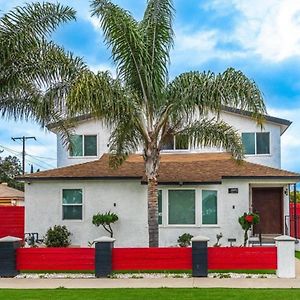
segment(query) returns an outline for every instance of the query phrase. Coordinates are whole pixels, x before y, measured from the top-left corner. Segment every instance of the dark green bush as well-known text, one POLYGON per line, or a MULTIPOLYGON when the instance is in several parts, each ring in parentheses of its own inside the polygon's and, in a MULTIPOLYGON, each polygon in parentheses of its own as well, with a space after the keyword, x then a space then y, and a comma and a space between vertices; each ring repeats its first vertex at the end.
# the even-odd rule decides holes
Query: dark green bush
POLYGON ((177 241, 178 242, 180 247, 186 247, 190 246, 191 242, 191 240, 193 237, 194 236, 188 233, 185 233, 180 236, 179 237, 177 241))
POLYGON ((103 213, 99 213, 93 216, 92 222, 95 226, 99 227, 100 225, 108 232, 109 232, 111 237, 113 237, 113 231, 111 227, 111 224, 116 223, 114 222, 118 221, 118 217, 117 214, 113 213, 109 211, 110 212, 103 213))
POLYGON ((49 228, 45 236, 44 242, 47 247, 65 247, 69 246, 71 242, 69 238, 71 234, 65 225, 63 226, 59 225, 55 225, 53 228, 49 228))

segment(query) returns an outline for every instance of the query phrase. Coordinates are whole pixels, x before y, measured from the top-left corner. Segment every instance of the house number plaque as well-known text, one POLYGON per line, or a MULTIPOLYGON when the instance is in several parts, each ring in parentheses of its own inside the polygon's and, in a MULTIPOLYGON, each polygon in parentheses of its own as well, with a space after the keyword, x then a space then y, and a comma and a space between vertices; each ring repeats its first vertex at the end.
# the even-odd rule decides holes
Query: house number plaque
POLYGON ((228 188, 228 193, 231 194, 238 194, 238 188, 228 188))

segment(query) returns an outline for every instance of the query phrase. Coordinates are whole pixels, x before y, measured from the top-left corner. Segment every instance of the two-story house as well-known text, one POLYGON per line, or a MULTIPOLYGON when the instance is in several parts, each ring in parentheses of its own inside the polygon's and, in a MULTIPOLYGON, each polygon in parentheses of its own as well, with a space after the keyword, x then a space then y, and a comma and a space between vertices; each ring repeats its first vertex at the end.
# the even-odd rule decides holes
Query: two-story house
MULTIPOLYGON (((253 234, 274 235, 284 234, 285 228, 284 216, 289 214, 289 185, 300 180, 300 175, 280 169, 281 165, 281 137, 292 122, 266 115, 264 127, 260 128, 247 112, 234 109, 225 108, 221 115, 222 119, 237 129, 241 135, 245 150, 245 161, 241 164, 237 164, 228 153, 224 153, 220 149, 194 148, 187 144, 178 146, 173 136, 162 150, 159 174, 159 237, 161 246, 177 245, 178 236, 185 233, 208 236, 211 244, 216 243, 216 234, 223 233, 221 244, 228 245, 228 239, 236 239, 236 245, 242 244, 243 232, 237 219, 245 212, 253 211, 259 213, 261 221, 259 225, 254 227, 253 234)), ((119 217, 119 221, 113 225, 117 246, 148 246, 147 189, 144 174, 143 157, 138 153, 130 156, 124 164, 117 169, 110 169, 108 163, 108 143, 110 132, 108 128, 103 127, 102 123, 88 116, 82 116, 77 119, 77 124, 72 140, 73 147, 69 151, 57 135, 57 152, 58 168, 33 174, 28 174, 25 178, 26 232, 37 232, 43 236, 49 227, 58 224, 65 225, 72 233, 72 244, 83 245, 106 233, 103 229, 95 227, 92 223, 92 216, 99 212, 114 211, 119 217)), ((55 133, 55 123, 50 128, 55 133)))

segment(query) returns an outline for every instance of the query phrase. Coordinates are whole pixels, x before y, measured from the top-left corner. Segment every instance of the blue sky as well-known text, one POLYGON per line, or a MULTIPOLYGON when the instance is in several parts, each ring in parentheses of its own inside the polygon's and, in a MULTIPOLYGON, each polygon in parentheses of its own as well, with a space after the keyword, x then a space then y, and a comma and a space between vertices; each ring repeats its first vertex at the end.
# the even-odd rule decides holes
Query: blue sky
MULTIPOLYGON (((300 141, 298 137, 300 129, 300 1, 290 0, 199 0, 174 0, 176 12, 174 23, 175 35, 175 46, 171 53, 170 75, 173 77, 185 71, 193 70, 221 72, 230 66, 241 70, 248 76, 256 81, 264 95, 269 114, 294 121, 292 125, 282 138, 282 168, 300 172, 300 141)), ((84 58, 92 70, 104 70, 108 69, 113 72, 114 68, 110 60, 110 54, 103 42, 102 34, 97 19, 90 17, 88 1, 79 0, 75 1, 66 0, 59 3, 74 7, 77 11, 77 22, 72 22, 63 26, 53 34, 52 39, 67 49, 84 58)), ((37 137, 37 142, 29 140, 27 146, 27 153, 40 157, 27 156, 27 167, 33 162, 36 168, 45 169, 55 165, 56 149, 56 142, 55 135, 45 131, 32 123, 16 122, 12 120, 0 120, 0 150, 2 145, 10 149, 4 154, 11 154, 12 149, 20 155, 21 145, 10 140, 14 136, 33 135, 37 137)), ((146 1, 140 0, 115 0, 114 2, 131 11, 136 18, 141 19, 146 1)), ((0 14, 14 7, 30 1, 12 0, 0 0, 0 14)))

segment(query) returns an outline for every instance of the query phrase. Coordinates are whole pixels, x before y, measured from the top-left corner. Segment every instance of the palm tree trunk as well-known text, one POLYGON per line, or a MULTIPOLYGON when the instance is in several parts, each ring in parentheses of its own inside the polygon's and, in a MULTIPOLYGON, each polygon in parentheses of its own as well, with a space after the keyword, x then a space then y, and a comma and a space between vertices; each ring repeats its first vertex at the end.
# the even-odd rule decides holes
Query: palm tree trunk
POLYGON ((157 183, 158 185, 157 177, 157 173, 159 165, 160 158, 159 156, 159 152, 156 146, 152 144, 145 151, 144 157, 145 161, 145 171, 147 177, 148 187, 148 221, 149 243, 149 247, 159 247, 159 236, 158 215, 158 196, 157 183))
POLYGON ((149 247, 158 247, 159 245, 159 237, 158 216, 158 206, 157 179, 153 178, 148 180, 148 220, 149 242, 149 247))

